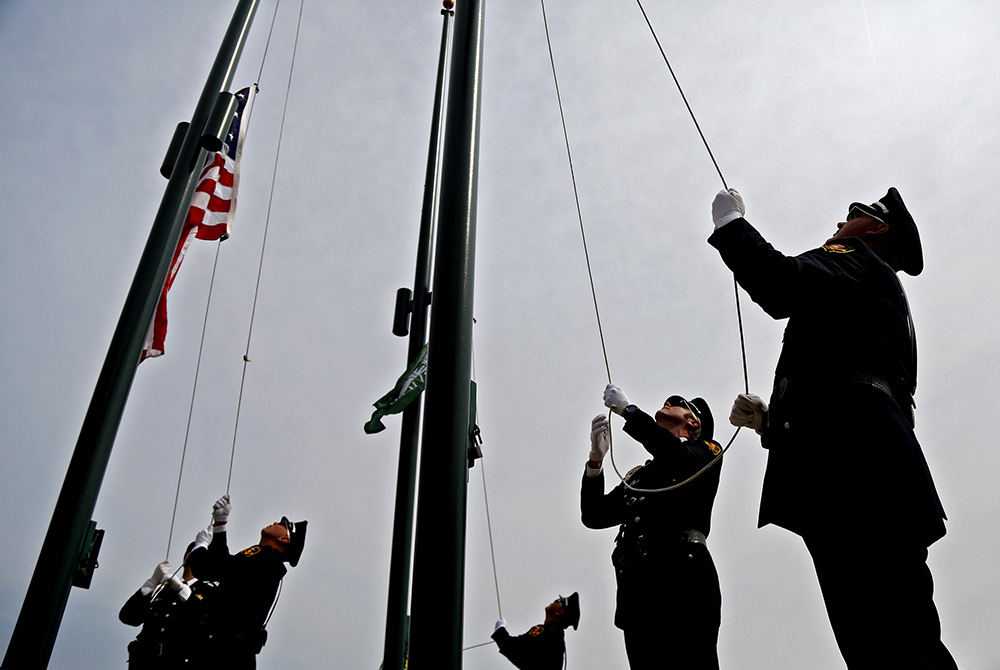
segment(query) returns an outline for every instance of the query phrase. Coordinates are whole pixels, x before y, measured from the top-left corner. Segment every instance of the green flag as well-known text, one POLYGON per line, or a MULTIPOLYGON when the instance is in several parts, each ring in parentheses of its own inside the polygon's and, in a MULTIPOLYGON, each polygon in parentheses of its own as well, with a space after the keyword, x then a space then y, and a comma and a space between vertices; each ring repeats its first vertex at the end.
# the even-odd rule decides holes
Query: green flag
POLYGON ((428 346, 425 344, 415 360, 397 381, 395 387, 374 403, 375 410, 370 420, 364 424, 364 433, 371 434, 383 431, 385 427, 381 420, 383 416, 402 412, 424 389, 426 383, 428 346))

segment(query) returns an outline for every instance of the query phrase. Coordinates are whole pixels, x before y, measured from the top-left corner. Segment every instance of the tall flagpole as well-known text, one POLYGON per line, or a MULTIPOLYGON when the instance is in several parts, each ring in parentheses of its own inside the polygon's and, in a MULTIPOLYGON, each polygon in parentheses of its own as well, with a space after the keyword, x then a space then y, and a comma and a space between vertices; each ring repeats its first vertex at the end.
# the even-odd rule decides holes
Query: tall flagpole
POLYGON ((485 0, 460 0, 456 8, 441 177, 442 184, 436 245, 426 393, 417 510, 409 662, 411 670, 444 670, 461 668, 468 454, 470 442, 471 350, 473 306, 483 29, 485 0))
MULTIPOLYGON (((407 609, 409 596, 414 504, 421 406, 421 400, 419 395, 402 413, 400 447, 395 503, 383 660, 383 670, 402 670, 406 667, 407 609)), ((445 0, 442 12, 443 20, 428 153, 426 165, 424 189, 411 308, 412 317, 409 327, 407 367, 413 364, 425 344, 432 250, 431 239, 437 181, 445 70, 452 0, 445 0)), ((402 336, 405 329, 393 330, 402 336)))
POLYGON ((198 169, 207 153, 201 147, 202 137, 220 92, 229 87, 259 0, 240 0, 237 6, 178 153, 148 239, 114 333, 86 415, 7 651, 1 667, 8 670, 46 668, 55 642, 92 515, 147 332, 175 250, 198 176, 198 169))

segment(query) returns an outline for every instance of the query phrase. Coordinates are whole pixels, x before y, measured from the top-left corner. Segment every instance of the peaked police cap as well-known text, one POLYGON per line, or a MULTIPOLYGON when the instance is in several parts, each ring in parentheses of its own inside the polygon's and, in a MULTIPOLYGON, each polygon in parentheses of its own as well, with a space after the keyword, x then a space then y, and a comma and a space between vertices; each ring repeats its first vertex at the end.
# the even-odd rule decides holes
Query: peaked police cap
POLYGON ((917 228, 913 219, 895 187, 891 187, 883 198, 870 205, 864 205, 860 203, 852 203, 849 208, 848 219, 854 218, 855 212, 861 212, 889 225, 890 239, 898 251, 903 271, 913 276, 919 275, 923 269, 922 248, 917 228))

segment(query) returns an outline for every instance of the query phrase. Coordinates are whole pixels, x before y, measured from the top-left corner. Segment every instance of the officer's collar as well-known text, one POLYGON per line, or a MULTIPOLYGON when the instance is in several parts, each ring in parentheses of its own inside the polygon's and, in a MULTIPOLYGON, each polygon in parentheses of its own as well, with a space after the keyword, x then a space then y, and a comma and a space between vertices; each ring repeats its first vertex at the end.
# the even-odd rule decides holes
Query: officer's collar
POLYGON ((849 247, 851 249, 869 257, 881 264, 891 273, 895 275, 896 271, 860 238, 852 236, 848 236, 843 238, 838 238, 835 240, 828 240, 823 247, 833 244, 837 244, 849 247))
POLYGON ((862 239, 854 236, 847 236, 839 238, 832 238, 826 241, 822 246, 825 247, 831 245, 842 245, 856 250, 860 248, 863 248, 871 252, 871 251, 862 239))

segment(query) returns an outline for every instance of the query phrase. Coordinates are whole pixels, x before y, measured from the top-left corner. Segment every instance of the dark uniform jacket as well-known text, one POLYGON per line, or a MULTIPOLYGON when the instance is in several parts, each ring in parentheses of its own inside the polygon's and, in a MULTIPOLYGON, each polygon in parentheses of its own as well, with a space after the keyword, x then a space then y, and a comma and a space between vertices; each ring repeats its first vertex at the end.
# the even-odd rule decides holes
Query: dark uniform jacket
POLYGON ((226 533, 215 533, 208 548, 201 547, 191 552, 186 562, 198 578, 212 579, 219 582, 218 610, 220 618, 219 628, 221 642, 234 659, 232 667, 253 667, 253 656, 258 653, 266 640, 264 624, 275 600, 279 584, 287 571, 281 553, 269 547, 252 546, 234 555, 228 553, 226 533))
POLYGON ((565 650, 564 629, 553 624, 538 624, 522 635, 511 637, 505 627, 498 628, 492 636, 500 652, 521 670, 558 670, 562 667, 565 650))
MULTIPOLYGON (((664 620, 681 609, 687 611, 692 599, 707 607, 706 616, 712 621, 718 621, 720 600, 718 580, 704 541, 710 530, 712 508, 718 487, 722 459, 696 479, 683 487, 662 493, 642 493, 629 490, 621 483, 605 495, 603 470, 595 477, 583 476, 581 495, 581 516, 585 527, 598 529, 621 525, 612 559, 615 566, 618 585, 615 625, 622 629, 664 620)), ((717 443, 705 440, 682 440, 656 424, 654 418, 632 405, 626 409, 624 430, 643 445, 655 457, 627 474, 626 479, 631 486, 644 489, 663 488, 683 481, 711 462, 722 449, 717 443)))
POLYGON ((905 295, 894 271, 857 238, 844 238, 792 258, 772 248, 745 219, 738 219, 717 229, 709 239, 752 299, 776 320, 788 318, 762 443, 770 450, 763 486, 759 525, 773 523, 803 535, 830 531, 851 535, 887 535, 928 545, 944 534, 944 513, 925 460, 912 429, 912 398, 916 377, 915 339, 905 295))
POLYGON ((178 593, 168 583, 162 589, 145 594, 140 591, 135 592, 122 607, 119 614, 120 621, 126 625, 143 627, 135 640, 128 645, 130 670, 187 668, 198 669, 215 667, 214 597, 216 589, 214 584, 198 580, 190 584, 192 593, 186 601, 180 599, 178 593))

